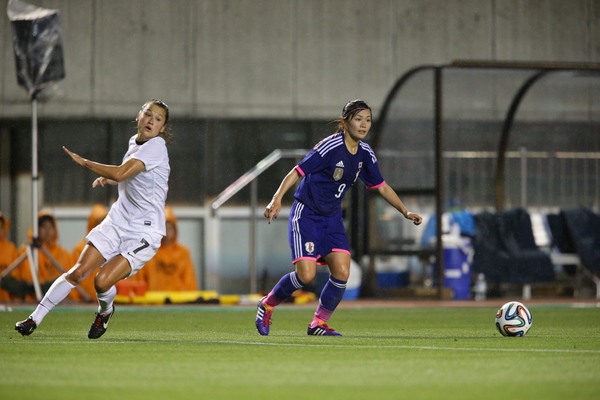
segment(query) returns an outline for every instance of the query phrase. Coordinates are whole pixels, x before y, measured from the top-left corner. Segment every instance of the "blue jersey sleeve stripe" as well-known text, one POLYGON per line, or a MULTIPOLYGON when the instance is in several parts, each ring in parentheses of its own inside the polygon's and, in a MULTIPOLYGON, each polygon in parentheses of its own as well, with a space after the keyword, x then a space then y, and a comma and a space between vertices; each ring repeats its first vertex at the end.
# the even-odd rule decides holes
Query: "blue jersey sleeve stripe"
POLYGON ((342 144, 342 141, 338 139, 339 140, 333 140, 329 141, 323 146, 318 149, 317 152, 322 156, 324 155, 332 149, 342 144))
POLYGON ((340 133, 335 135, 331 136, 323 141, 322 144, 317 150, 321 156, 323 156, 332 149, 339 146, 344 143, 343 142, 343 137, 340 133))
POLYGON ((368 144, 361 141, 360 144, 361 148, 362 148, 366 151, 371 155, 372 162, 375 164, 377 161, 377 159, 374 152, 370 146, 368 144))

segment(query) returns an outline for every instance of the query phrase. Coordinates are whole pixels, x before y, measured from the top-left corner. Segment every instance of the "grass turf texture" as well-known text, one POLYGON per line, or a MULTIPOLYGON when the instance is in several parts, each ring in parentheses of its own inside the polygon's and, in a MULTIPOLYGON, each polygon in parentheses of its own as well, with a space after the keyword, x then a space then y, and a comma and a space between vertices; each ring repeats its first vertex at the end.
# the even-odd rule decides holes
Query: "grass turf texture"
POLYGON ((260 337, 254 327, 255 307, 190 307, 140 308, 119 306, 106 334, 99 340, 87 340, 87 331, 94 317, 93 308, 56 308, 30 337, 23 337, 13 330, 15 322, 28 316, 33 308, 20 308, 11 313, 0 311, 0 398, 59 399, 298 399, 321 397, 332 399, 469 399, 473 398, 502 399, 517 397, 524 399, 600 399, 600 308, 532 306, 533 327, 524 338, 503 338, 494 327, 495 308, 443 308, 439 307, 397 308, 341 308, 330 322, 344 337, 308 337, 305 332, 315 307, 279 307, 275 312, 270 337, 260 337))

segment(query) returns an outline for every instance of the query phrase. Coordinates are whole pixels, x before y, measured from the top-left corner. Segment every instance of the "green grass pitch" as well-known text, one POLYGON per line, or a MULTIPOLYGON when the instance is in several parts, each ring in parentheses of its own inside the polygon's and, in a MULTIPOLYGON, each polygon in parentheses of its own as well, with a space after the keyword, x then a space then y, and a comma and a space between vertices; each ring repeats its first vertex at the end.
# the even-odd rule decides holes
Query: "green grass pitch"
POLYGON ((108 331, 100 340, 87 340, 87 331, 93 319, 94 308, 59 307, 47 316, 42 325, 29 337, 21 337, 13 328, 16 321, 26 318, 34 307, 20 307, 11 312, 0 312, 0 399, 146 399, 405 399, 600 399, 600 309, 593 304, 582 307, 542 305, 529 306, 533 316, 533 327, 524 338, 503 338, 494 327, 495 307, 363 307, 359 303, 338 309, 330 322, 344 337, 308 337, 305 332, 315 306, 281 306, 275 312, 270 337, 260 337, 254 327, 255 307, 188 306, 182 307, 118 307, 108 331))

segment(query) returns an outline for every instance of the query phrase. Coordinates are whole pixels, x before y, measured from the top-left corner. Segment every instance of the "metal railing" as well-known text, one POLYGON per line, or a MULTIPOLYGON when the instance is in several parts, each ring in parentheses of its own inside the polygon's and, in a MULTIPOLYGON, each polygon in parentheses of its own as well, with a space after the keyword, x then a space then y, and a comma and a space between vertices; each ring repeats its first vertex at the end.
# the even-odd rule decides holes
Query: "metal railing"
MULTIPOLYGON (((600 203, 600 152, 563 152, 529 151, 522 147, 519 151, 506 151, 506 186, 509 190, 505 194, 505 201, 513 206, 529 208, 557 208, 582 204, 595 209, 600 203)), ((455 187, 448 187, 446 194, 464 199, 467 206, 485 205, 486 201, 492 196, 493 177, 490 168, 496 164, 496 152, 444 152, 444 159, 447 164, 446 171, 465 178, 455 180, 455 187)))
POLYGON ((211 214, 214 218, 218 209, 241 190, 250 184, 251 192, 250 213, 249 217, 250 223, 250 230, 249 234, 250 246, 249 268, 250 284, 250 293, 256 293, 258 284, 257 269, 256 215, 257 211, 257 199, 258 195, 257 182, 257 178, 264 172, 282 158, 302 158, 307 154, 308 150, 297 149, 287 150, 275 150, 240 177, 219 194, 211 204, 211 214))
MULTIPOLYGON (((523 207, 537 209, 559 208, 579 205, 596 209, 600 208, 600 152, 532 151, 522 148, 518 150, 506 152, 506 183, 505 200, 509 207, 523 207)), ((492 208, 495 201, 494 184, 497 159, 497 151, 444 151, 443 155, 444 169, 444 190, 446 202, 460 201, 466 208, 492 208)), ((416 152, 404 152, 381 150, 378 155, 384 176, 394 177, 390 171, 406 169, 405 166, 417 164, 406 160, 414 158, 430 159, 432 155, 416 152)), ((408 176, 402 176, 403 180, 412 179, 408 182, 398 181, 397 186, 410 186, 411 182, 421 182, 431 181, 430 170, 414 171, 408 176)))

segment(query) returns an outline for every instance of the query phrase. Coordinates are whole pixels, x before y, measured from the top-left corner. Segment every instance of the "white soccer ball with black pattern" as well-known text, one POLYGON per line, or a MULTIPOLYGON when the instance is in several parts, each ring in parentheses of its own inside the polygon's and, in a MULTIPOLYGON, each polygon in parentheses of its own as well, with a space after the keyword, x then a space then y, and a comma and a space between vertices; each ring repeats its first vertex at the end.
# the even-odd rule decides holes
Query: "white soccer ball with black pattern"
POLYGON ((528 332, 532 325, 532 317, 531 313, 523 303, 512 301, 503 305, 498 311, 495 318, 495 324, 499 332, 504 336, 515 337, 519 337, 523 336, 528 332))

